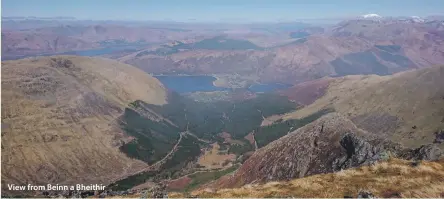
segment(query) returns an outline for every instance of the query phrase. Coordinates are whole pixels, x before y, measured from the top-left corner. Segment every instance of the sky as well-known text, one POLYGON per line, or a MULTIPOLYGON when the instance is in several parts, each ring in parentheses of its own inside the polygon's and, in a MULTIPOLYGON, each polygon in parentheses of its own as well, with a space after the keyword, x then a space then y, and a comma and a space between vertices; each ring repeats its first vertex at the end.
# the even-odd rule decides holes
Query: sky
POLYGON ((2 17, 30 16, 39 17, 54 17, 61 16, 92 20, 111 20, 174 21, 185 22, 189 21, 202 22, 210 22, 214 21, 223 22, 261 22, 294 21, 306 19, 318 19, 350 17, 373 13, 383 16, 415 16, 444 15, 444 0, 1 0, 2 17))

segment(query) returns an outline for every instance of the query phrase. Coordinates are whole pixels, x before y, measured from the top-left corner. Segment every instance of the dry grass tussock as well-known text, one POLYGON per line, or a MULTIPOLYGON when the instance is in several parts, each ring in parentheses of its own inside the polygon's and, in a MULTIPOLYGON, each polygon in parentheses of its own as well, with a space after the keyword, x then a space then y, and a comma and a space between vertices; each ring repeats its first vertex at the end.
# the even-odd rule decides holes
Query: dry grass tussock
MULTIPOLYGON (((421 162, 415 163, 398 159, 391 159, 385 162, 381 162, 371 166, 365 166, 358 168, 340 171, 335 173, 316 175, 285 182, 272 182, 260 185, 247 185, 242 188, 214 190, 198 190, 190 194, 200 197, 223 198, 246 197, 260 198, 269 197, 290 197, 339 198, 346 196, 356 197, 360 190, 368 190, 378 197, 400 197, 415 198, 444 197, 444 159, 437 162, 421 162)), ((184 193, 170 193, 168 197, 184 197, 184 193)))

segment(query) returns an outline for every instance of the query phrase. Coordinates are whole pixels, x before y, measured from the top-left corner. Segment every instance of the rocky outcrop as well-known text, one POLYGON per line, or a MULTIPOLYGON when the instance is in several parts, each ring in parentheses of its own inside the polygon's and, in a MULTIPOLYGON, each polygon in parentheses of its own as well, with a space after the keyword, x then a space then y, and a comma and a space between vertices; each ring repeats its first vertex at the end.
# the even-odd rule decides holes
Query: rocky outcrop
POLYGON ((381 159, 381 155, 380 155, 383 151, 383 147, 376 147, 363 139, 352 133, 348 133, 343 136, 339 142, 343 150, 345 150, 346 155, 336 159, 332 162, 332 167, 334 171, 345 169, 362 164, 371 163, 381 159))
POLYGON ((288 181, 278 181, 261 184, 248 184, 240 188, 226 189, 220 189, 216 188, 208 189, 204 188, 196 190, 186 194, 177 192, 169 193, 169 197, 180 198, 189 197, 189 195, 200 198, 442 198, 443 194, 444 180, 444 159, 437 161, 421 161, 419 166, 412 165, 411 161, 395 158, 391 158, 386 161, 381 161, 374 164, 345 170, 333 173, 316 175, 295 179, 288 181))
POLYGON ((416 149, 410 150, 409 150, 403 154, 403 155, 405 159, 420 160, 429 160, 429 161, 438 159, 444 155, 442 150, 436 145, 424 145, 416 149))
POLYGON ((398 144, 374 136, 358 128, 348 119, 337 113, 331 113, 306 126, 295 131, 271 143, 255 152, 239 169, 234 175, 228 178, 223 178, 213 183, 211 186, 218 187, 234 187, 246 184, 271 181, 286 180, 324 173, 328 173, 359 166, 371 164, 377 161, 387 159, 391 156, 398 156, 418 160, 424 159, 429 160, 436 159, 442 155, 439 149, 432 146, 425 146, 418 149, 412 150, 407 149, 398 144))
POLYGON ((359 191, 357 198, 376 198, 371 192, 363 190, 359 191))
MULTIPOLYGON (((444 141, 444 130, 439 131, 441 132, 435 132, 435 138, 434 143, 443 143, 444 141)), ((442 121, 444 124, 444 117, 442 121)), ((444 100, 444 97, 443 98, 444 100)))

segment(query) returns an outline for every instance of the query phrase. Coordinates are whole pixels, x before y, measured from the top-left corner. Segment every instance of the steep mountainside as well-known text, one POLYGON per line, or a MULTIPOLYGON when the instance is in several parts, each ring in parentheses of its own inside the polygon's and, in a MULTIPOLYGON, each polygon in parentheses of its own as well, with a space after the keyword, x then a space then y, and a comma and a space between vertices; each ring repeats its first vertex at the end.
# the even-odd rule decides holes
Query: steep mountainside
POLYGON ((338 112, 329 114, 259 149, 231 176, 226 176, 205 186, 214 188, 237 187, 247 184, 280 180, 285 180, 323 173, 328 173, 368 164, 385 159, 389 154, 403 159, 421 159, 434 160, 442 157, 443 144, 440 135, 444 128, 444 78, 444 66, 437 66, 404 72, 389 76, 349 76, 337 78, 325 78, 300 84, 280 93, 289 97, 303 107, 282 117, 290 123, 296 120, 301 120, 329 109, 338 112))
POLYGON ((112 180, 126 176, 147 166, 144 162, 130 158, 119 150, 119 146, 133 139, 125 133, 118 124, 117 118, 123 114, 126 106, 131 102, 138 100, 151 104, 161 105, 166 103, 166 90, 159 81, 136 68, 110 60, 71 56, 53 56, 2 62, 2 113, 2 188, 8 189, 5 183, 12 184, 24 184, 28 183, 44 185, 50 183, 107 183, 112 180))
POLYGON ((280 180, 287 180, 295 178, 300 178, 316 174, 334 172, 358 166, 370 164, 383 159, 390 154, 396 154, 396 156, 406 159, 420 159, 434 160, 439 158, 443 154, 438 147, 432 145, 424 146, 414 150, 404 148, 398 144, 378 138, 372 134, 357 128, 351 121, 337 113, 331 113, 273 142, 258 150, 248 159, 243 164, 232 176, 228 176, 220 179, 211 184, 210 187, 236 187, 247 184, 280 180))
POLYGON ((244 137, 256 128, 260 127, 263 118, 278 114, 279 115, 295 110, 297 106, 285 97, 272 94, 258 94, 252 98, 231 101, 197 102, 176 93, 167 92, 160 82, 137 68, 110 60, 72 56, 52 56, 2 62, 2 92, 3 96, 2 111, 2 170, 3 184, 8 183, 22 184, 29 182, 35 184, 102 183, 114 190, 125 190, 149 181, 158 181, 166 178, 179 177, 197 168, 196 161, 207 143, 200 140, 207 140, 224 145, 226 151, 235 157, 254 149, 244 137), (223 143, 225 140, 232 140, 238 144, 223 143))
MULTIPOLYGON (((403 144, 412 147, 418 147, 423 144, 429 144, 434 142, 437 133, 444 129, 444 66, 437 66, 428 68, 404 72, 389 76, 378 76, 374 75, 366 76, 349 76, 331 79, 326 82, 326 80, 320 80, 316 83, 328 88, 322 94, 318 96, 314 102, 284 117, 287 119, 302 118, 317 112, 326 108, 332 108, 346 116, 354 122, 357 126, 370 132, 403 144)), ((295 91, 301 90, 304 85, 297 85, 295 91)), ((313 89, 312 92, 319 92, 319 90, 313 89)), ((285 93, 292 93, 291 89, 285 93)), ((305 94, 310 95, 309 90, 305 94)))

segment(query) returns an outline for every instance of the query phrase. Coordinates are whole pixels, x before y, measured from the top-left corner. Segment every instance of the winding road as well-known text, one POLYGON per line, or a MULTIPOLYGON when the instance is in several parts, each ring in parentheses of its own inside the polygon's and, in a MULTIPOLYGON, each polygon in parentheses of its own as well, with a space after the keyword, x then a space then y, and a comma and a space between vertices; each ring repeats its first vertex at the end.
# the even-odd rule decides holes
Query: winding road
POLYGON ((138 171, 134 172, 133 172, 130 174, 125 175, 122 177, 120 177, 108 184, 111 184, 124 179, 130 176, 136 175, 140 173, 152 170, 156 170, 160 168, 160 167, 164 162, 168 158, 176 151, 183 137, 187 132, 180 132, 179 135, 180 136, 177 142, 173 147, 170 152, 166 155, 160 160, 151 165, 148 166, 138 171))

